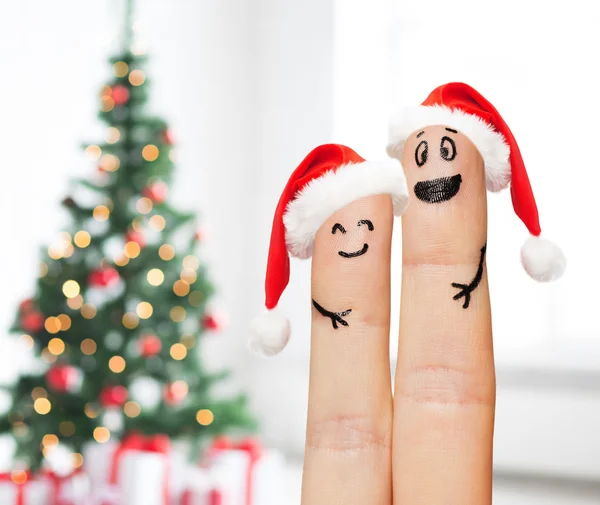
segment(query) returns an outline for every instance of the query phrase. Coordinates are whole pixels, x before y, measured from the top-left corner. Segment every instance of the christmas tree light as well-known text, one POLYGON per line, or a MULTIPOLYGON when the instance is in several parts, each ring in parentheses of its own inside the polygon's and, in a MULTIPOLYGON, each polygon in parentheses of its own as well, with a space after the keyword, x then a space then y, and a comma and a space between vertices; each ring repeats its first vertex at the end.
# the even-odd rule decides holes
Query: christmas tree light
POLYGON ((221 327, 221 320, 206 307, 214 289, 196 253, 201 237, 195 215, 175 208, 168 198, 175 161, 173 135, 164 120, 147 113, 149 79, 145 67, 146 59, 133 44, 131 26, 132 0, 127 0, 128 13, 122 53, 111 59, 111 77, 98 94, 100 118, 106 125, 101 141, 85 143, 84 157, 92 166, 90 179, 76 181, 79 189, 61 201, 71 218, 71 226, 57 234, 42 254, 34 297, 21 302, 12 328, 22 346, 41 358, 41 371, 21 377, 11 390, 12 404, 8 412, 0 416, 0 431, 15 437, 19 470, 10 474, 14 482, 22 482, 29 475, 22 469, 35 470, 58 446, 71 449, 73 469, 83 465, 82 448, 88 442, 105 443, 122 437, 133 430, 201 441, 232 428, 253 427, 243 395, 222 399, 212 398, 211 389, 221 376, 206 371, 197 351, 207 330, 214 331, 221 327))

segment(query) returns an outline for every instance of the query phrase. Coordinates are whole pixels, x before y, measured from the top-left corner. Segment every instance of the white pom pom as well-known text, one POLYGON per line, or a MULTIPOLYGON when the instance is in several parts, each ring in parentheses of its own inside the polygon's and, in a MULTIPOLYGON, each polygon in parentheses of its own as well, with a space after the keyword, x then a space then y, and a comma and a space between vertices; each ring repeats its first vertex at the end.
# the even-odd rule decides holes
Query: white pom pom
POLYGON ((271 310, 254 319, 251 324, 252 333, 248 341, 248 345, 251 350, 256 353, 265 356, 273 356, 279 353, 284 349, 288 342, 290 337, 291 331, 289 320, 277 310, 271 310))
POLYGON ((564 273, 566 266, 566 259, 560 248, 551 241, 533 236, 526 241, 521 250, 521 260, 524 268, 529 275, 534 279, 541 282, 547 282, 559 279, 564 273))

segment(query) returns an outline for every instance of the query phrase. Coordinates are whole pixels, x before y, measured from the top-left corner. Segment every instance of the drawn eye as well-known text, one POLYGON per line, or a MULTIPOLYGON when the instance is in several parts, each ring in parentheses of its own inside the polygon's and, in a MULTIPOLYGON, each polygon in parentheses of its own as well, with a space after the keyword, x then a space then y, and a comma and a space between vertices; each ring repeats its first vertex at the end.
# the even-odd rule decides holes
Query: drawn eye
POLYGON ((428 143, 425 139, 418 144, 418 145, 415 151, 415 160, 418 166, 421 167, 427 162, 428 156, 428 143))
POLYGON ((442 158, 447 161, 451 161, 455 158, 456 154, 456 149, 455 142, 449 136, 444 136, 441 141, 440 148, 440 153, 442 158))
POLYGON ((373 222, 367 219, 363 219, 358 222, 358 226, 367 225, 367 226, 370 232, 374 230, 374 227, 373 222))
POLYGON ((335 223, 333 227, 332 228, 332 234, 335 234, 338 229, 344 235, 346 232, 345 228, 339 223, 335 223))

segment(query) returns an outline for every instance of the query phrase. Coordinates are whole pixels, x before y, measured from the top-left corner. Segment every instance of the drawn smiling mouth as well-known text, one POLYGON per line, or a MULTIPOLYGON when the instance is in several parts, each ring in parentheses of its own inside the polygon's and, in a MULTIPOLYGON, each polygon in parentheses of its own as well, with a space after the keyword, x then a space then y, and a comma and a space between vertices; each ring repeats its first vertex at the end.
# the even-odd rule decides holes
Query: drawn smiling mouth
POLYGON ((365 243, 362 248, 361 250, 354 252, 348 253, 344 251, 338 251, 339 255, 345 258, 351 258, 360 256, 366 253, 368 249, 368 244, 365 243))
POLYGON ((430 180, 417 182, 414 187, 415 194, 419 200, 429 203, 437 203, 449 200, 455 196, 459 191, 462 180, 461 174, 457 174, 457 175, 430 180))

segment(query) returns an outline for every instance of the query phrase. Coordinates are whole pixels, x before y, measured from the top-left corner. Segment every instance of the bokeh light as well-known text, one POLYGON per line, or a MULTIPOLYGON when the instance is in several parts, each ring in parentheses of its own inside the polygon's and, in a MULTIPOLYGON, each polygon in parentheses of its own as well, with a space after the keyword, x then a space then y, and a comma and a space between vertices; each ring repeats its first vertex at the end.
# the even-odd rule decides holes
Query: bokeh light
POLYGON ((93 404, 87 403, 84 407, 84 412, 87 417, 91 419, 95 419, 98 415, 99 413, 97 409, 93 404))
POLYGON ((25 471, 21 470, 15 470, 10 473, 12 482, 18 485, 22 485, 26 483, 28 479, 28 475, 25 471))
POLYGON ((143 84, 145 80, 145 76, 144 72, 138 69, 131 71, 129 75, 129 82, 134 86, 139 86, 143 84))
POLYGON ((200 261, 198 257, 191 255, 189 255, 184 258, 182 262, 184 269, 192 270, 194 271, 198 269, 200 265, 200 261))
POLYGON ((168 261, 172 260, 175 256, 175 250, 173 246, 169 244, 163 244, 159 249, 159 256, 162 260, 167 261, 168 261))
POLYGON ((107 143, 112 144, 113 144, 119 141, 121 134, 120 130, 118 128, 114 127, 109 127, 107 130, 106 135, 106 139, 107 143))
POLYGON ((129 262, 130 261, 128 257, 123 254, 114 258, 114 264, 121 267, 127 265, 129 262))
POLYGON ((124 407, 124 411, 125 415, 131 418, 134 418, 140 415, 141 411, 141 409, 140 405, 136 402, 132 401, 129 401, 125 403, 124 407))
POLYGON ((179 280, 174 283, 173 288, 174 293, 178 296, 182 297, 188 295, 190 291, 190 285, 185 282, 181 280, 179 280))
POLYGON ((159 150, 157 146, 152 144, 147 144, 142 150, 142 156, 146 161, 150 162, 154 161, 158 158, 159 154, 159 150))
POLYGON ((138 243, 133 241, 130 241, 125 244, 124 252, 127 257, 131 259, 135 259, 139 256, 141 252, 141 248, 139 244, 138 243))
POLYGON ((189 388, 188 383, 182 380, 177 380, 171 384, 169 389, 172 394, 176 400, 180 400, 184 398, 188 394, 189 388))
POLYGON ((59 332, 61 328, 60 320, 56 317, 53 316, 49 317, 45 320, 44 326, 47 332, 51 334, 55 334, 59 332))
POLYGON ((153 313, 153 309, 152 305, 148 302, 141 302, 137 305, 136 310, 136 312, 138 316, 142 319, 147 319, 151 317, 153 313))
POLYGON ((34 347, 34 341, 32 337, 30 335, 26 334, 22 334, 20 337, 20 341, 23 342, 27 350, 32 350, 34 347))
POLYGON ((96 316, 97 312, 97 311, 96 307, 92 304, 84 304, 81 308, 81 315, 86 319, 92 319, 96 316))
POLYGON ((68 244, 63 253, 63 257, 67 258, 71 257, 74 253, 74 248, 72 244, 68 244))
POLYGON ((73 422, 69 421, 62 421, 59 425, 59 431, 61 435, 68 437, 74 435, 75 431, 75 425, 73 422))
POLYGON ((87 231, 81 230, 75 234, 74 238, 74 242, 77 247, 81 248, 85 248, 89 246, 91 242, 91 236, 87 231))
POLYGON ((151 228, 157 231, 163 231, 166 226, 166 220, 163 216, 159 215, 153 215, 149 220, 149 224, 151 228))
POLYGON ((114 373, 121 373, 125 370, 126 366, 126 363, 124 358, 120 356, 114 356, 110 358, 108 365, 110 370, 114 373))
POLYGON ((99 443, 105 443, 109 441, 110 437, 110 431, 105 427, 96 427, 94 430, 93 435, 94 439, 99 443))
POLYGON ((180 306, 176 306, 171 309, 170 314, 171 319, 175 322, 181 322, 185 320, 187 314, 185 308, 180 306))
POLYGON ((144 217, 139 216, 135 218, 134 218, 131 226, 133 230, 142 233, 144 229, 145 221, 144 217))
POLYGON ((100 159, 102 152, 101 148, 97 145, 90 145, 85 148, 85 153, 91 160, 96 160, 100 159))
POLYGON ((58 437, 54 434, 46 434, 42 439, 42 445, 47 446, 53 446, 58 445, 59 441, 58 437))
POLYGON ((81 352, 86 355, 92 355, 96 352, 97 348, 97 344, 96 343, 93 339, 87 338, 80 343, 81 352))
POLYGON ((60 323, 61 329, 61 331, 68 331, 71 327, 72 323, 71 319, 68 315, 64 314, 61 314, 57 316, 57 317, 60 323))
POLYGON ((67 304, 71 309, 76 310, 77 310, 82 307, 84 301, 82 296, 81 295, 77 295, 77 296, 73 298, 67 299, 67 304))
POLYGON ((138 317, 135 313, 129 312, 125 314, 124 314, 122 319, 122 323, 125 328, 130 329, 136 329, 139 324, 139 319, 138 317))
POLYGON ((110 112, 113 108, 114 110, 115 103, 111 96, 105 95, 101 97, 101 110, 104 112, 110 112))
POLYGON ((197 422, 201 425, 206 426, 211 425, 214 420, 214 415, 211 410, 206 409, 202 409, 197 412, 196 417, 197 422))
POLYGON ((192 334, 183 334, 180 338, 180 343, 182 343, 188 350, 193 348, 194 347, 196 343, 196 339, 194 335, 192 334))
POLYGON ((117 171, 120 167, 120 159, 116 156, 112 154, 104 154, 100 159, 99 164, 101 168, 105 171, 109 172, 113 172, 117 171))
POLYGON ((81 453, 73 453, 72 456, 72 464, 74 469, 77 469, 83 466, 84 460, 84 459, 81 453))
POLYGON ((146 197, 143 197, 138 199, 136 203, 136 210, 141 214, 146 214, 150 213, 153 207, 153 201, 146 197))
POLYGON ((48 349, 50 353, 56 356, 58 356, 62 354, 65 350, 65 344, 63 340, 59 338, 54 338, 49 341, 48 345, 48 349))
POLYGON ((46 398, 39 398, 34 401, 34 409, 37 413, 41 415, 45 415, 49 413, 51 409, 51 405, 50 401, 46 398))
POLYGON ((147 279, 149 284, 153 286, 157 286, 161 285, 164 281, 165 276, 164 275, 163 271, 157 268, 155 268, 150 270, 147 274, 147 279))
POLYGON ((105 221, 109 218, 110 212, 110 211, 107 206, 103 205, 99 205, 94 208, 93 212, 93 216, 96 220, 101 222, 105 221))
POLYGON ((43 360, 47 363, 51 364, 57 361, 57 357, 55 355, 51 354, 47 348, 44 348, 41 353, 41 356, 43 360))
POLYGON ((113 67, 114 75, 117 77, 121 78, 126 76, 129 70, 129 67, 127 63, 122 61, 119 61, 114 63, 113 67))
POLYGON ((197 275, 195 271, 193 270, 185 269, 181 272, 180 276, 181 280, 187 283, 188 284, 193 284, 197 279, 197 275))
POLYGON ((31 396, 33 400, 35 400, 39 398, 47 398, 47 392, 45 388, 41 387, 35 387, 32 391, 31 396))
POLYGON ((67 280, 63 285, 62 290, 64 294, 67 298, 74 298, 79 295, 80 291, 80 287, 78 283, 76 281, 72 280, 67 280))
POLYGON ((179 343, 176 343, 172 345, 170 349, 170 353, 171 357, 175 360, 183 360, 187 355, 187 349, 183 344, 179 343))

